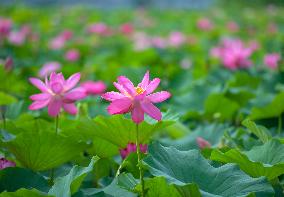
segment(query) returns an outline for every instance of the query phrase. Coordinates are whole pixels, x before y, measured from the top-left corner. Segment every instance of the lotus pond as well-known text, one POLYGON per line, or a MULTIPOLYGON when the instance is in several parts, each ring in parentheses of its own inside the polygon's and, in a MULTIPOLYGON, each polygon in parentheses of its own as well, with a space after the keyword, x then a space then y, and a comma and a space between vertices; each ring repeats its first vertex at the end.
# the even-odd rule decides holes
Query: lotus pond
POLYGON ((284 128, 283 124, 284 100, 284 8, 271 5, 254 7, 235 5, 214 7, 204 10, 98 10, 86 7, 48 7, 44 8, 16 5, 0 8, 0 109, 0 197, 90 197, 101 196, 130 197, 134 196, 165 197, 204 197, 284 196, 284 128))

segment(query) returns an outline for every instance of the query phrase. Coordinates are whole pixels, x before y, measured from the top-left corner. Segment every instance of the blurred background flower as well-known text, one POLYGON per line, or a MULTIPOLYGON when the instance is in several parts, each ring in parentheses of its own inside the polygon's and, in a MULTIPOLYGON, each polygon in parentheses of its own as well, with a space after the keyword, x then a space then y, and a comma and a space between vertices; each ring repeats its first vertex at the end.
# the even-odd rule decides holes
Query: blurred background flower
POLYGON ((14 167, 17 165, 12 161, 8 160, 2 157, 0 159, 0 170, 10 167, 14 167))

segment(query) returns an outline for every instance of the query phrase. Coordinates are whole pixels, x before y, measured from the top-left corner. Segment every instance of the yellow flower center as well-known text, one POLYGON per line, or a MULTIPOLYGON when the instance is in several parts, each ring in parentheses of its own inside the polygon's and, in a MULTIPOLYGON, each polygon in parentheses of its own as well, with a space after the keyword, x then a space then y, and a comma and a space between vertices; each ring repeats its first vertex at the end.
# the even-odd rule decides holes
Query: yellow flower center
POLYGON ((138 95, 143 93, 144 91, 144 89, 140 87, 136 87, 136 92, 138 95))

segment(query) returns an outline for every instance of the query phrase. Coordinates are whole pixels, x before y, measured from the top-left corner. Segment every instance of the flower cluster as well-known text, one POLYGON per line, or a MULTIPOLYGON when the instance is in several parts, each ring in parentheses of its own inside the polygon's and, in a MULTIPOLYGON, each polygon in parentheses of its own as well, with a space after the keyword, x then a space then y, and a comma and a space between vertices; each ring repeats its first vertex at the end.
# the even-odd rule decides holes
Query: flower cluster
POLYGON ((97 23, 89 24, 87 28, 87 33, 91 34, 95 34, 101 36, 109 36, 115 33, 122 33, 122 34, 127 36, 133 33, 134 32, 134 28, 132 24, 131 23, 127 23, 121 24, 119 28, 117 29, 112 28, 106 24, 102 22, 97 23))
POLYGON ((141 32, 138 32, 133 35, 132 38, 134 45, 134 49, 138 51, 144 50, 151 47, 159 48, 164 49, 162 48, 172 47, 176 48, 181 46, 187 43, 190 44, 195 43, 195 40, 191 39, 194 38, 189 36, 188 37, 183 34, 184 33, 177 31, 173 31, 175 32, 171 32, 167 37, 155 36, 151 36, 141 32))
POLYGON ((164 91, 153 93, 160 83, 160 79, 156 78, 150 81, 149 72, 146 72, 142 81, 136 88, 129 79, 124 76, 118 77, 118 82, 114 82, 114 86, 121 92, 109 92, 102 94, 106 89, 105 84, 101 81, 86 81, 81 83, 79 87, 75 87, 78 83, 80 79, 80 73, 75 73, 66 80, 65 79, 62 73, 58 73, 52 72, 49 78, 46 75, 50 70, 58 69, 59 65, 53 62, 52 62, 44 66, 40 72, 41 77, 45 76, 45 82, 42 81, 36 78, 29 78, 30 82, 41 91, 41 93, 33 95, 29 98, 34 101, 29 107, 30 110, 37 110, 48 106, 48 114, 53 117, 57 116, 62 108, 70 114, 75 115, 77 112, 75 102, 84 98, 89 95, 102 95, 102 98, 112 102, 107 109, 111 115, 131 112, 132 118, 133 121, 138 124, 144 120, 144 113, 148 114, 151 118, 161 121, 162 115, 160 111, 153 103, 159 103, 168 99, 172 95, 168 92, 164 91))
POLYGON ((25 25, 21 26, 19 30, 13 30, 13 22, 9 19, 4 18, 0 18, 0 41, 5 40, 7 40, 10 44, 15 46, 19 46, 23 45, 28 38, 31 40, 34 40, 37 36, 37 34, 33 33, 30 27, 31 26, 25 25))

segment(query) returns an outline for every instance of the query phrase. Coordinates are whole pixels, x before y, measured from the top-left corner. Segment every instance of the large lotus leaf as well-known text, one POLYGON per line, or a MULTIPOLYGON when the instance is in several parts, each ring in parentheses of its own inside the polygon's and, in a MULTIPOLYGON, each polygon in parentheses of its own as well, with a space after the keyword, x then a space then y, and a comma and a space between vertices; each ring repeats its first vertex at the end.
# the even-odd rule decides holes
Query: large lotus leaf
MULTIPOLYGON (((78 131, 84 133, 87 135, 96 137, 101 138, 117 146, 122 148, 126 147, 129 142, 135 142, 136 138, 135 125, 132 120, 128 119, 121 115, 117 115, 108 117, 98 116, 93 120, 89 119, 85 119, 81 121, 80 125, 78 127, 78 131)), ((151 120, 142 122, 139 126, 139 143, 146 143, 153 134, 153 133, 174 123, 175 123, 176 118, 165 114, 163 120, 159 122, 155 122, 151 120)))
POLYGON ((255 135, 264 143, 268 141, 271 137, 270 133, 269 132, 265 127, 257 125, 252 121, 248 119, 245 120, 241 123, 250 130, 249 131, 255 135))
POLYGON ((120 187, 126 189, 130 191, 134 191, 136 186, 138 185, 140 180, 135 179, 133 175, 130 173, 123 173, 119 175, 117 179, 118 179, 117 182, 120 187))
POLYGON ((238 103, 226 97, 222 94, 212 93, 214 94, 209 95, 205 102, 205 116, 210 119, 216 119, 222 121, 227 120, 231 120, 237 111, 240 107, 238 103))
POLYGON ((98 181, 102 178, 109 176, 113 171, 113 168, 117 166, 117 165, 113 160, 112 158, 108 159, 109 158, 100 158, 100 160, 94 165, 94 169, 93 171, 94 175, 91 177, 93 177, 93 181, 98 181))
POLYGON ((97 155, 101 158, 109 158, 111 157, 119 154, 119 151, 117 146, 113 144, 108 141, 101 138, 95 137, 94 136, 92 146, 89 146, 91 147, 87 149, 88 153, 92 155, 97 155))
POLYGON ((238 72, 236 73, 235 73, 234 77, 231 78, 227 83, 229 87, 241 87, 251 89, 256 89, 261 81, 259 77, 253 76, 245 72, 238 72))
POLYGON ((55 196, 51 196, 41 192, 34 189, 30 190, 22 188, 23 189, 20 189, 14 192, 8 192, 6 191, 1 193, 0 196, 1 197, 53 197, 55 196))
POLYGON ((49 194, 49 195, 53 195, 57 197, 71 197, 71 194, 74 194, 79 188, 83 180, 87 175, 87 174, 93 170, 93 168, 94 164, 100 159, 97 157, 93 157, 90 163, 87 167, 74 166, 66 176, 56 178, 55 182, 52 188, 50 189, 49 194))
POLYGON ((198 147, 197 141, 196 141, 198 137, 201 137, 208 141, 212 146, 216 146, 220 143, 221 139, 224 134, 224 132, 228 129, 228 125, 226 124, 219 124, 215 123, 213 124, 209 124, 200 126, 195 129, 195 130, 184 137, 176 140, 169 139, 165 139, 161 140, 162 144, 168 146, 173 146, 178 149, 180 150, 184 150, 197 149, 198 147))
MULTIPOLYGON (((188 84, 187 86, 177 90, 177 91, 171 102, 173 103, 172 107, 180 113, 185 114, 189 112, 194 112, 198 114, 201 114, 204 110, 204 103, 207 97, 213 92, 219 90, 219 86, 214 86, 210 83, 208 83, 208 80, 201 79, 196 81, 194 81, 190 79, 188 83, 184 83, 185 80, 182 80, 182 84, 188 84)), ((188 80, 188 74, 186 80, 188 80)), ((175 88, 177 87, 176 85, 175 88)))
POLYGON ((3 92, 0 92, 0 106, 3 105, 8 105, 16 102, 17 100, 16 98, 10 95, 3 92))
MULTIPOLYGON (((21 76, 15 74, 15 72, 10 72, 8 75, 7 73, 4 68, 4 67, 0 65, 0 85, 1 83, 0 90, 3 92, 5 92, 13 94, 18 94, 16 95, 22 96, 26 89, 27 86, 28 88, 26 81, 22 80, 24 79, 19 77, 21 76)), ((2 46, 1 51, 2 52, 5 47, 3 48, 2 46)))
POLYGON ((99 188, 94 188, 82 189, 84 196, 89 197, 99 196, 106 197, 136 197, 137 195, 123 188, 122 188, 118 185, 118 181, 117 178, 115 178, 110 185, 107 186, 103 188, 97 189, 99 188))
POLYGON ((164 147, 157 143, 153 143, 149 148, 149 156, 145 158, 143 163, 147 166, 152 175, 165 177, 169 183, 182 186, 190 184, 197 184, 203 197, 206 196, 240 197, 247 196, 254 193, 259 194, 264 194, 267 196, 273 196, 273 189, 270 184, 266 181, 264 177, 258 178, 252 178, 243 172, 235 165, 229 164, 216 168, 210 165, 206 159, 202 157, 198 150, 180 151, 172 147, 164 147))
POLYGON ((3 142, 2 141, 2 145, 15 155, 16 159, 20 162, 22 166, 29 168, 35 171, 41 171, 51 169, 71 160, 75 157, 86 148, 86 143, 80 143, 69 138, 53 132, 40 131, 38 132, 23 132, 19 134, 13 139, 9 141, 3 142))
POLYGON ((77 128, 78 125, 83 123, 84 121, 87 125, 88 118, 85 122, 85 120, 81 119, 81 121, 70 120, 64 119, 63 121, 62 119, 60 126, 61 130, 61 134, 67 136, 75 141, 84 141, 88 143, 89 143, 88 149, 86 151, 91 155, 96 155, 100 157, 101 158, 109 158, 119 153, 118 148, 117 146, 102 138, 96 137, 93 132, 92 130, 82 130, 77 128))
POLYGON ((24 106, 25 102, 24 100, 21 100, 17 102, 9 105, 7 106, 6 107, 5 115, 7 118, 8 119, 15 119, 20 116, 20 114, 24 112, 25 109, 26 111, 26 106, 24 106))
POLYGON ((38 118, 34 118, 32 115, 28 114, 22 114, 20 117, 15 120, 11 121, 12 120, 7 121, 6 126, 6 130, 10 133, 14 134, 15 135, 19 134, 23 132, 29 132, 48 131, 54 131, 55 133, 55 124, 43 119, 38 118))
MULTIPOLYGON (((196 184, 192 184, 182 185, 183 186, 178 185, 168 184, 165 178, 163 177, 156 177, 151 179, 147 179, 145 182, 145 189, 147 192, 147 197, 165 196, 178 197, 201 197, 201 195, 198 188, 196 184)), ((137 186, 137 190, 141 190, 141 184, 137 186)))
POLYGON ((33 188, 37 189, 41 191, 48 191, 48 183, 46 179, 37 173, 34 172, 28 169, 15 167, 11 167, 13 168, 7 168, 0 170, 0 192, 6 191, 13 192, 21 188, 31 189, 33 188))
POLYGON ((260 78, 258 77, 253 76, 245 72, 236 72, 233 77, 227 81, 226 86, 227 86, 225 94, 227 98, 236 102, 240 105, 242 106, 246 106, 249 100, 255 97, 255 91, 256 91, 260 81, 260 78))
POLYGON ((284 145, 277 140, 272 139, 263 145, 253 147, 250 151, 246 152, 241 152, 236 149, 232 149, 224 153, 217 150, 214 150, 211 154, 211 159, 225 163, 237 163, 240 167, 245 172, 253 177, 258 177, 263 176, 267 177, 267 179, 271 180, 279 176, 284 173, 284 145))
MULTIPOLYGON (((155 177, 148 179, 150 178, 145 179, 145 190, 148 197, 164 196, 179 197, 186 197, 191 195, 196 197, 200 197, 200 193, 197 186, 194 184, 190 184, 182 186, 170 184, 169 185, 164 177, 155 177)), ((134 178, 131 174, 124 174, 126 173, 122 174, 118 177, 118 185, 121 187, 133 192, 137 193, 141 193, 141 189, 142 189, 141 185, 138 180, 134 178)))
POLYGON ((284 97, 284 92, 282 92, 275 96, 273 100, 269 103, 264 106, 260 107, 253 107, 250 115, 250 119, 254 120, 270 118, 277 117, 281 115, 284 111, 284 101, 283 103, 284 97))
POLYGON ((181 122, 179 121, 176 122, 176 123, 172 125, 167 127, 168 128, 163 129, 163 133, 166 133, 170 137, 174 139, 178 139, 185 136, 185 135, 190 133, 191 132, 189 128, 181 122))
POLYGON ((247 90, 244 88, 229 88, 226 93, 226 96, 227 98, 236 102, 241 106, 243 106, 247 105, 248 101, 253 98, 255 97, 255 93, 254 95, 251 90, 247 90))

